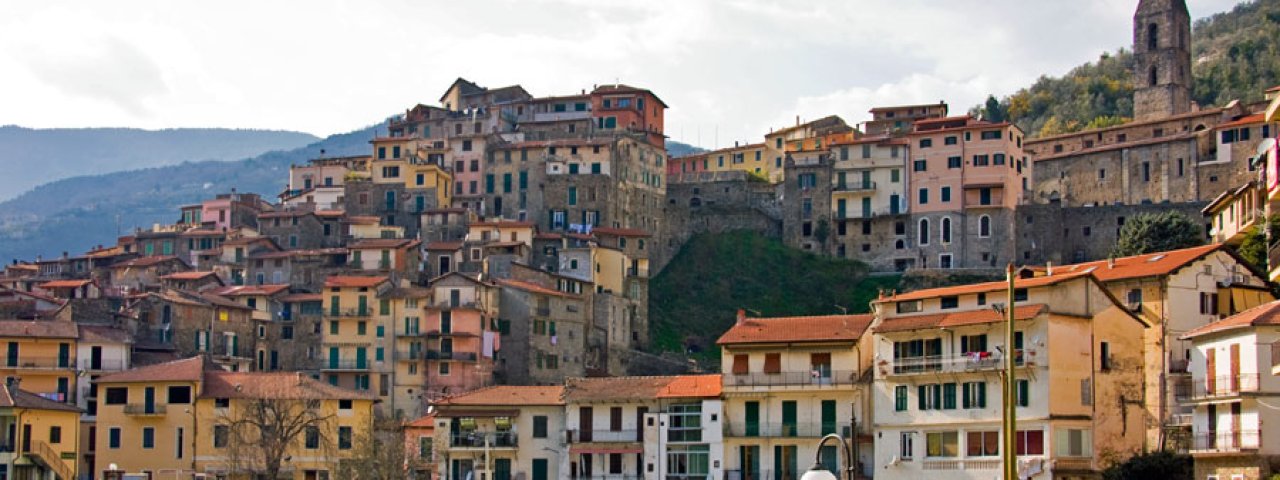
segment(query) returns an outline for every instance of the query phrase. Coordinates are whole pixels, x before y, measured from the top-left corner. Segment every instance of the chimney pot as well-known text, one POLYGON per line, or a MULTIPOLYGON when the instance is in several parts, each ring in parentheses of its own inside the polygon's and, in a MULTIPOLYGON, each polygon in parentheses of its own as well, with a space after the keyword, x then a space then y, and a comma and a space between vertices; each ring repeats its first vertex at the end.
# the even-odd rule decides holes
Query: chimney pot
POLYGON ((746 318, 746 313, 745 309, 737 309, 736 321, 736 325, 744 325, 746 318))
POLYGON ((1107 266, 1108 264, 1108 269, 1111 269, 1115 267, 1114 257, 1108 257, 1107 266))
POLYGON ((1053 274, 1053 265, 1052 261, 1048 261, 1047 263, 1046 261, 1046 276, 1052 276, 1053 274))

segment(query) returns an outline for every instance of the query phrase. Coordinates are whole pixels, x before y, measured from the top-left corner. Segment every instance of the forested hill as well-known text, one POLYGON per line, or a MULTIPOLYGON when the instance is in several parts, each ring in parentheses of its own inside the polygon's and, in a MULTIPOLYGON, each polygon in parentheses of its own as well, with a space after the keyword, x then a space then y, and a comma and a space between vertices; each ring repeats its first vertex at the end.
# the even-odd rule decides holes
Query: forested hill
MULTIPOLYGON (((1192 39, 1193 99, 1202 106, 1219 106, 1235 99, 1248 103, 1262 100, 1264 90, 1280 83, 1280 6, 1280 0, 1257 0, 1239 4, 1230 11, 1194 21, 1192 39)), ((1123 47, 1113 54, 1105 54, 1095 61, 1080 65, 1061 77, 1042 76, 1034 84, 996 102, 992 100, 973 109, 993 119, 1010 118, 1031 136, 1044 136, 1112 125, 1126 121, 1133 116, 1131 71, 1132 53, 1123 47)))

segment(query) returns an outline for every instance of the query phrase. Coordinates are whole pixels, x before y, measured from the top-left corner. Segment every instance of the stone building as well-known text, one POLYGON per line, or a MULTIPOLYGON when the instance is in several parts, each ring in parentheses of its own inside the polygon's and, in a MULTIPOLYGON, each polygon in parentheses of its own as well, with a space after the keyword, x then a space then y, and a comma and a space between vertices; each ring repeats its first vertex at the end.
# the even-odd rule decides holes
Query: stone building
POLYGON ((1139 121, 1162 118, 1191 111, 1190 86, 1192 81, 1190 16, 1183 0, 1141 0, 1133 18, 1134 87, 1134 118, 1139 121))
POLYGON ((586 376, 589 367, 595 366, 594 360, 587 358, 587 341, 591 319, 589 299, 580 294, 570 293, 527 281, 514 279, 496 279, 500 287, 499 302, 501 340, 503 347, 498 353, 496 372, 498 383, 514 385, 559 385, 567 378, 586 376))

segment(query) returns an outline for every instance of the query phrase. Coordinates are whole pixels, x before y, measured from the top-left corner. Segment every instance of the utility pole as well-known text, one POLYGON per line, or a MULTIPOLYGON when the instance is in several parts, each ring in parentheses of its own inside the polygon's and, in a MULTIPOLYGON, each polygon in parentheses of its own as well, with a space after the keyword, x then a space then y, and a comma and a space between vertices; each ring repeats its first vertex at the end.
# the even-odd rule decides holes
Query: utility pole
POLYGON ((1014 343, 1015 331, 1014 321, 1015 317, 1015 271, 1012 261, 1007 266, 1006 272, 1007 278, 1006 337, 1005 373, 1004 378, 1004 427, 1005 437, 1004 476, 1005 480, 1017 480, 1016 431, 1016 410, 1017 388, 1015 376, 1015 358, 1017 354, 1014 343))

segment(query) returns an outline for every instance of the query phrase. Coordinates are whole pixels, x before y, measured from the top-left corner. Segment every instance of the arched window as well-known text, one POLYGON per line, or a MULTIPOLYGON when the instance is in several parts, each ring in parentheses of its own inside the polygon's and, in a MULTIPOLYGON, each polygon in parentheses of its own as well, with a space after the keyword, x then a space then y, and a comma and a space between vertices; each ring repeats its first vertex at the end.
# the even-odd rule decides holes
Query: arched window
POLYGON ((922 218, 919 223, 918 236, 918 245, 929 245, 929 220, 926 218, 922 218))
POLYGON ((941 224, 940 228, 941 232, 941 242, 945 244, 951 243, 952 236, 951 233, 951 219, 948 217, 943 217, 941 220, 941 224))
POLYGON ((1156 86, 1158 77, 1158 72, 1157 67, 1153 65, 1150 68, 1149 73, 1149 77, 1148 82, 1149 86, 1156 86))
POLYGON ((905 247, 905 241, 901 239, 897 239, 895 243, 895 249, 900 250, 904 249, 905 247))
POLYGON ((1158 48, 1158 34, 1159 28, 1156 23, 1151 23, 1153 24, 1149 24, 1147 31, 1147 47, 1150 51, 1158 48))
POLYGON ((991 220, 988 215, 982 215, 979 219, 979 237, 986 238, 990 236, 991 220))

